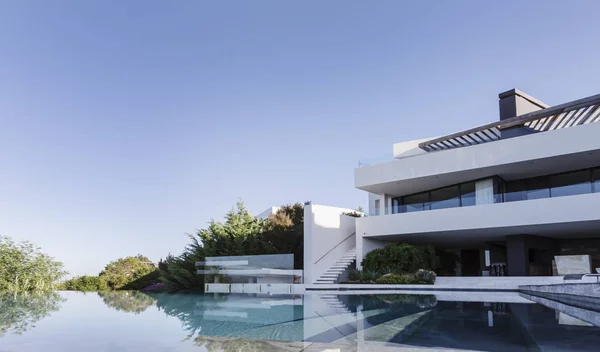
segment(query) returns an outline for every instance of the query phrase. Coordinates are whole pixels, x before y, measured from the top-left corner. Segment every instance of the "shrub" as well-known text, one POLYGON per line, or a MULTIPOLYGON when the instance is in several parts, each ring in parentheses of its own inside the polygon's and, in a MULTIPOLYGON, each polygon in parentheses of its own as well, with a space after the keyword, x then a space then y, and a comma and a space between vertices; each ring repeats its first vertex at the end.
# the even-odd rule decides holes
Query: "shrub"
POLYGON ((348 275, 349 282, 350 281, 360 281, 360 277, 361 271, 359 270, 351 270, 348 275))
POLYGON ((429 283, 433 284, 435 281, 437 276, 435 272, 427 270, 421 269, 420 269, 415 273, 415 277, 420 280, 429 283))
POLYGON ((359 281, 361 282, 370 283, 368 282, 373 282, 378 279, 377 278, 381 276, 377 271, 371 270, 362 270, 364 271, 359 271, 359 281))
POLYGON ((13 292, 26 291, 42 291, 51 290, 56 287, 56 282, 66 274, 63 264, 55 260, 46 254, 41 252, 40 248, 27 241, 21 242, 15 242, 9 237, 0 236, 0 291, 9 291, 13 292))
POLYGON ((364 270, 382 271, 385 268, 393 272, 400 273, 413 273, 420 268, 425 268, 430 269, 431 265, 425 248, 406 244, 391 244, 380 249, 376 249, 368 253, 365 257, 362 263, 364 270))
POLYGON ((381 284, 433 284, 433 281, 427 281, 420 278, 415 275, 410 274, 398 275, 400 274, 390 273, 392 274, 387 274, 380 277, 374 283, 381 284))
POLYGON ((101 278, 97 276, 79 276, 66 281, 59 285, 59 289, 63 290, 88 292, 93 291, 104 291, 109 289, 107 283, 101 278))

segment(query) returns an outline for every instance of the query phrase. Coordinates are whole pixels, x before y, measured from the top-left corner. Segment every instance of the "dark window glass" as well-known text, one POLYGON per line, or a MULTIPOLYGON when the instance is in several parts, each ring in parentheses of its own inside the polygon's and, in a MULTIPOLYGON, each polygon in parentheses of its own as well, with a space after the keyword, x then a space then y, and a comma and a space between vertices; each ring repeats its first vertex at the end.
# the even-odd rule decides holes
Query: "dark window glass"
POLYGON ((453 186, 435 190, 430 192, 430 206, 431 210, 449 208, 460 207, 460 194, 458 186, 453 186))
POLYGON ((393 200, 392 198, 392 213, 394 214, 399 213, 401 212, 400 207, 400 201, 398 198, 394 198, 393 200))
POLYGON ((525 180, 525 199, 529 200, 538 199, 549 198, 550 196, 549 177, 539 177, 537 178, 533 178, 525 180))
POLYGON ((600 193, 600 168, 596 168, 598 169, 593 170, 593 187, 594 187, 593 191, 599 193, 600 193))
POLYGON ((499 203, 503 202, 503 190, 504 184, 503 180, 498 177, 494 177, 494 203, 499 203))
POLYGON ((470 183, 461 184, 460 186, 461 200, 461 204, 463 207, 466 206, 473 206, 476 204, 475 197, 475 183, 473 182, 468 182, 470 183))
POLYGON ((422 193, 410 196, 403 197, 403 212, 413 212, 418 211, 429 210, 429 192, 424 192, 426 193, 422 193))
POLYGON ((520 180, 515 181, 505 182, 505 188, 504 201, 507 202, 519 201, 524 200, 524 182, 520 180))
POLYGON ((551 190, 551 196, 554 197, 592 193, 591 180, 591 175, 589 169, 584 171, 580 171, 558 175, 550 176, 551 190))

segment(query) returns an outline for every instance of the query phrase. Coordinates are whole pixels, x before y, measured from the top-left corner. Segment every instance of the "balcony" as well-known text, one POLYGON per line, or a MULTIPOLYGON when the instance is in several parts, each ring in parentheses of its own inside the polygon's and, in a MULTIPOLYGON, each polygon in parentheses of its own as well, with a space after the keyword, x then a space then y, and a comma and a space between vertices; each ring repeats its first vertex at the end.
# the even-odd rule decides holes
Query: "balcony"
POLYGON ((600 123, 592 123, 574 127, 500 140, 494 142, 421 154, 405 158, 358 168, 354 170, 355 187, 376 194, 386 194, 394 196, 401 196, 444 187, 455 184, 489 177, 498 176, 508 181, 592 167, 600 165, 600 123))
POLYGON ((521 201, 498 203, 476 206, 462 207, 358 218, 356 222, 356 231, 358 236, 386 241, 409 241, 413 243, 422 243, 447 246, 472 244, 493 241, 502 241, 506 235, 519 234, 537 235, 556 238, 567 238, 576 234, 579 238, 600 236, 600 214, 597 210, 597 206, 600 202, 600 192, 568 196, 521 201))

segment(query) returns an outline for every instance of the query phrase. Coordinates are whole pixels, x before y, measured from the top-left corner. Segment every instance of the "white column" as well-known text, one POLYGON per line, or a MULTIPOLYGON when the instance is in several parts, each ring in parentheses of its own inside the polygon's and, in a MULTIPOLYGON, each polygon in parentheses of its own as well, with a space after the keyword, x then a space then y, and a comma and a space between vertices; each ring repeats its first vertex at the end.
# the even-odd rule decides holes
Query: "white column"
POLYGON ((380 197, 380 214, 378 215, 383 215, 392 214, 392 197, 389 195, 385 194, 381 194, 380 197))

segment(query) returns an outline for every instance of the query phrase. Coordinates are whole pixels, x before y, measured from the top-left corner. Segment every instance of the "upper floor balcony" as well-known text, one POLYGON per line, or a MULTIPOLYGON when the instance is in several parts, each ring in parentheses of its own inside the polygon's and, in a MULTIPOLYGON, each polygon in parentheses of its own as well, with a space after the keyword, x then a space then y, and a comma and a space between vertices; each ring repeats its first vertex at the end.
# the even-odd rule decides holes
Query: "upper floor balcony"
POLYGON ((593 167, 600 165, 600 124, 588 119, 585 124, 573 125, 568 128, 558 128, 541 133, 534 133, 513 138, 500 139, 489 142, 428 152, 422 149, 408 151, 409 155, 403 154, 402 158, 382 163, 356 168, 354 172, 355 187, 378 195, 402 196, 464 182, 496 176, 508 181, 593 167))
POLYGON ((418 211, 360 218, 356 219, 356 230, 357 238, 367 238, 387 242, 407 241, 418 244, 430 244, 448 247, 467 248, 487 242, 504 241, 508 235, 524 234, 563 239, 576 238, 598 238, 600 231, 600 214, 597 210, 597 206, 600 202, 600 192, 558 197, 541 198, 521 201, 494 203, 464 207, 454 207, 425 211, 418 211))

